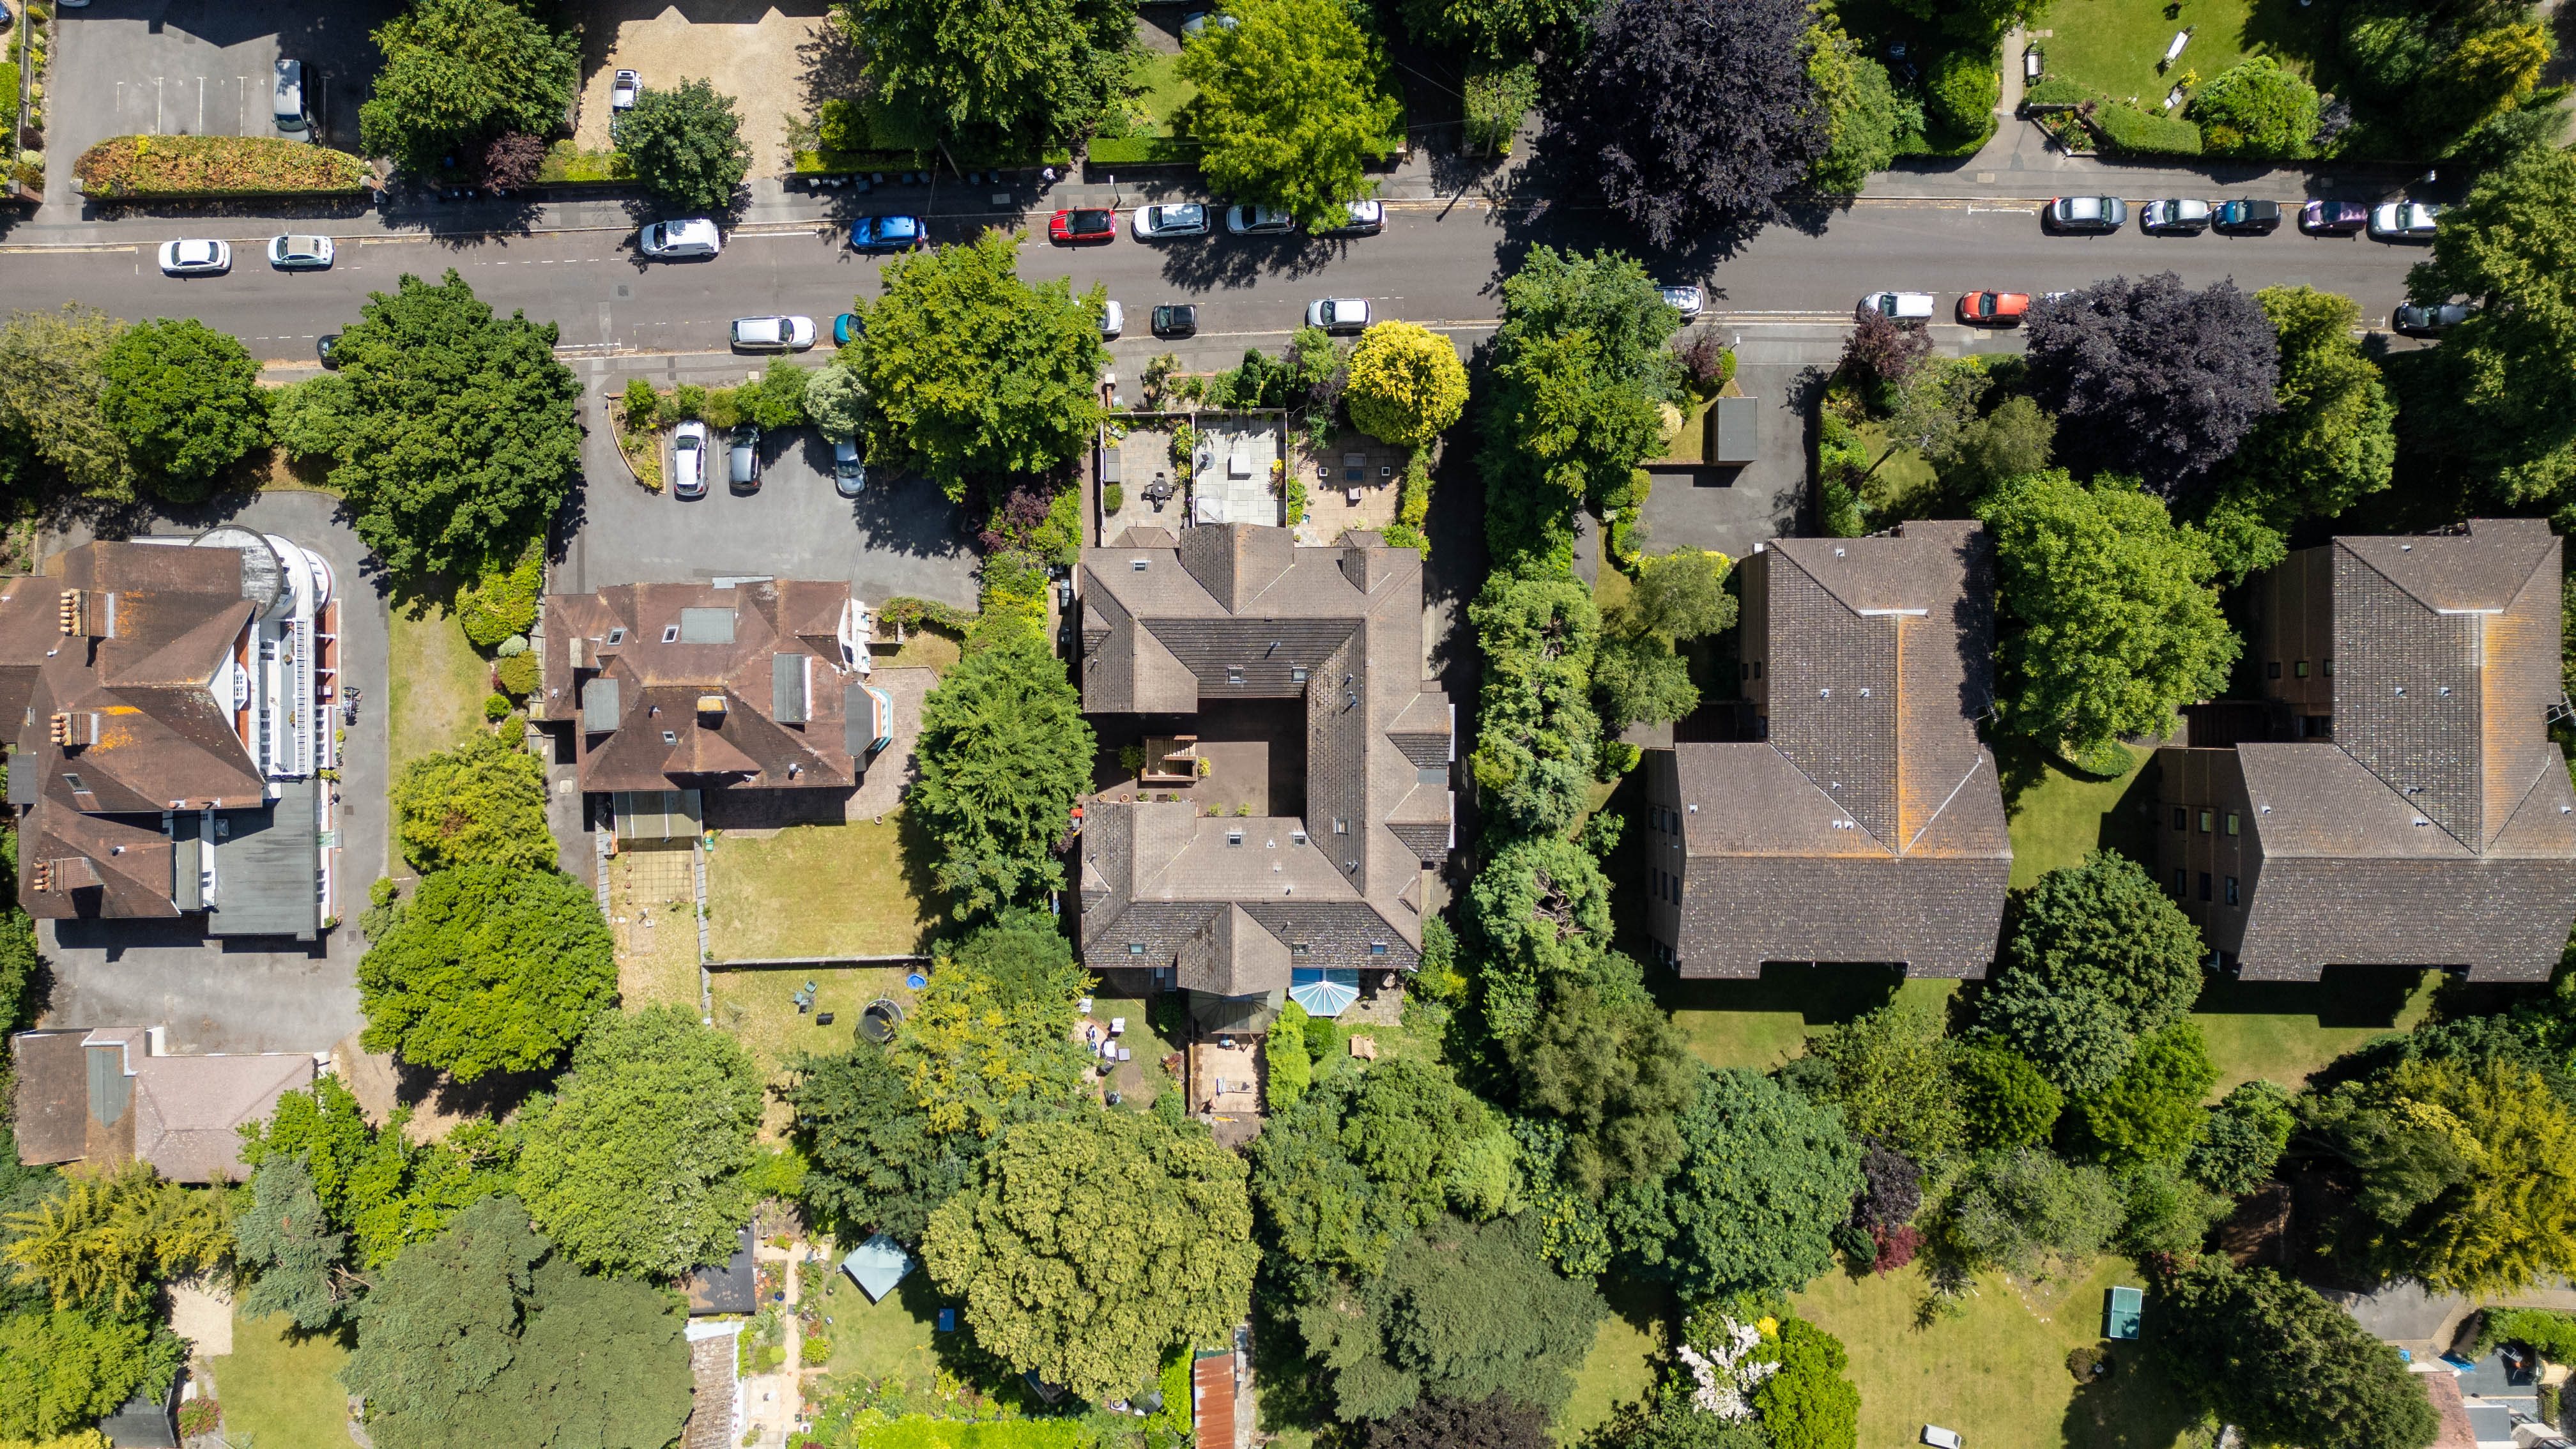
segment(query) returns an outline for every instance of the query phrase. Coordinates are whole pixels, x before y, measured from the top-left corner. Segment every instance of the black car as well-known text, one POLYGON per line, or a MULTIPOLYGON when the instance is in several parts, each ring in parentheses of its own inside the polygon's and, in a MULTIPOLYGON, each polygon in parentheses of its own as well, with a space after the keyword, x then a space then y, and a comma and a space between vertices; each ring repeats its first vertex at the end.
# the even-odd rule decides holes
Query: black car
POLYGON ((2280 225, 2282 217, 2281 207, 2275 201, 2254 199, 2235 199, 2220 203, 2215 210, 2213 225, 2219 232, 2237 234, 2260 234, 2272 232, 2280 225))
POLYGON ((1151 316, 1151 330, 1157 337, 1187 337, 1195 334, 1197 323, 1195 304, 1165 304, 1154 307, 1151 316))
POLYGON ((2403 304, 2394 309, 2391 320, 2393 329, 2402 335, 2417 337, 2434 337, 2466 320, 2473 309, 2469 304, 2461 302, 2447 302, 2433 305, 2403 304))
POLYGON ((336 369, 337 364, 334 358, 335 349, 340 339, 340 333, 321 336, 317 342, 317 352, 320 363, 326 369, 336 369))

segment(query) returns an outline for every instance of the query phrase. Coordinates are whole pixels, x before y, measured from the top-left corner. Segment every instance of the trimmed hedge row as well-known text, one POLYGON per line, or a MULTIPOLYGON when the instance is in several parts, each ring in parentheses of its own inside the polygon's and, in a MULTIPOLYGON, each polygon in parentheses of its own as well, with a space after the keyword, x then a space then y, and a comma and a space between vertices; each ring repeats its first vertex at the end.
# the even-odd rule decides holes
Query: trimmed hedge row
POLYGON ((74 164, 74 174, 92 199, 251 196, 278 194, 354 194, 363 188, 371 173, 362 158, 304 142, 271 137, 137 136, 112 137, 87 149, 74 164))
POLYGON ((2099 105, 2091 117, 2092 125, 2107 146, 2123 154, 2150 156, 2198 156, 2204 151, 2199 127, 2190 121, 2147 112, 2125 105, 2106 103, 2099 105))

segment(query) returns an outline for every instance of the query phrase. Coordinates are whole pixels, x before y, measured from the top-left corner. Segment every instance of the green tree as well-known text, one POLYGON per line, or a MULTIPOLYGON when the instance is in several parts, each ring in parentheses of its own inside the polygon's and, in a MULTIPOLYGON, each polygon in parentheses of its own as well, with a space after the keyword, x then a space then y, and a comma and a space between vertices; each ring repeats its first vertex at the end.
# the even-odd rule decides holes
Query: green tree
MULTIPOLYGON (((343 332, 334 353, 336 387, 307 396, 302 428, 335 441, 332 483, 343 492, 360 538, 398 577, 438 571, 466 579, 521 557, 529 540, 543 537, 580 466, 579 383, 554 354, 556 326, 496 317, 451 268, 437 286, 405 273, 393 293, 371 293, 359 321, 343 332)), ((507 14, 507 7, 476 0, 438 0, 438 6, 507 14)))
POLYGON ((1543 1228, 1533 1212, 1476 1225, 1444 1218, 1394 1247, 1383 1273, 1360 1284, 1329 1278, 1295 1313, 1311 1358, 1330 1372, 1336 1417, 1346 1422, 1389 1418, 1426 1397, 1473 1400, 1501 1392, 1552 1411, 1565 1403, 1607 1308, 1592 1283, 1559 1275, 1540 1255, 1543 1228))
POLYGON ((2159 1253, 2190 1254, 2200 1251, 2212 1226, 2233 1212, 2233 1201, 2209 1190, 2184 1172, 2179 1161, 2170 1158, 2149 1161, 2115 1174, 2122 1201, 2122 1223, 2114 1242, 2118 1249, 2142 1260, 2159 1253))
POLYGON ((359 1310, 356 1346, 340 1375, 347 1388, 367 1402, 369 1433, 384 1449, 473 1449, 499 1442, 542 1449, 585 1449, 673 1442, 687 1416, 691 1399, 683 1313, 674 1297, 641 1284, 585 1276, 531 1227, 527 1212, 515 1198, 493 1197, 473 1206, 445 1231, 384 1268, 359 1310))
POLYGON ((116 1411, 136 1392, 164 1393, 187 1354, 187 1344, 141 1314, 123 1316, 91 1311, 59 1309, 0 1317, 0 1363, 9 1367, 0 1377, 0 1441, 45 1441, 86 1428, 91 1422, 116 1411))
POLYGON ((1842 1343, 1829 1332, 1803 1319, 1790 1317, 1779 1323, 1778 1369, 1756 1387, 1751 1399, 1760 1423, 1776 1449, 1852 1449, 1857 1441, 1860 1394, 1843 1376, 1848 1368, 1848 1355, 1842 1343))
POLYGON ((194 320, 154 319, 123 330, 98 361, 104 386, 98 398, 99 415, 123 440, 129 457, 146 469, 146 477, 160 496, 182 502, 204 498, 213 475, 266 441, 264 397, 258 383, 259 367, 239 340, 194 320))
POLYGON ((108 422, 101 403, 106 384, 102 363, 125 324, 93 307, 67 302, 59 311, 14 311, 0 330, 0 425, 22 441, 26 453, 58 470, 75 489, 111 498, 128 497, 134 468, 118 430, 108 422))
POLYGON ((943 944, 930 984, 917 998, 890 1048, 890 1059, 935 1132, 992 1137, 1008 1122, 1055 1113, 1087 1095, 1093 1058, 1074 1036, 1078 998, 1087 991, 1089 978, 1073 963, 1070 945, 1043 912, 1013 907, 954 944, 943 944))
POLYGON ((1578 329, 1497 347, 1492 410, 1488 414, 1487 469, 1505 471, 1520 487, 1551 486, 1564 493, 1553 505, 1563 510, 1587 499, 1596 501, 1627 486, 1634 466, 1659 448, 1662 435, 1661 396, 1653 386, 1613 371, 1614 355, 1593 331, 1578 329))
POLYGON ((2004 480, 2041 471, 2051 460, 2058 420, 2026 395, 2014 394, 2003 399, 1992 411, 1965 421, 1933 459, 1942 481, 1955 496, 1973 503, 2004 480))
POLYGON ((2149 1299, 2145 1337, 2178 1384, 2189 1386, 2211 1409, 2261 1442, 2298 1444, 2318 1449, 2427 1449, 2438 1437, 2439 1421, 2424 1391, 2393 1348, 2375 1339, 2347 1313, 2309 1288, 2266 1267, 2239 1271, 2222 1259, 2206 1259, 2182 1268, 2149 1299))
POLYGON ((1820 193, 1858 194, 1871 174, 1893 163, 1899 122, 1896 98, 1886 66, 1866 55, 1830 14, 1820 12, 1821 19, 1808 30, 1807 74, 1829 116, 1829 145, 1812 169, 1809 181, 1820 193))
POLYGON ((573 34, 552 28, 521 4, 471 0, 415 0, 373 34, 384 61, 359 112, 361 142, 370 154, 393 157, 402 171, 421 177, 437 172, 447 153, 509 131, 544 136, 563 125, 581 76, 579 41, 573 34))
POLYGON ((1969 0, 1965 3, 1950 3, 1946 0, 1899 0, 1898 8, 1922 20, 1936 22, 1948 33, 1964 40, 1980 42, 1989 49, 2013 27, 2040 14, 2047 0, 1969 0))
POLYGON ((603 1012, 585 1030, 553 1098, 527 1108, 518 1182, 529 1214, 566 1256, 587 1269, 667 1278, 727 1255, 757 1196, 752 1178, 763 1099, 763 1076, 740 1044, 676 1007, 663 1004, 634 1012, 603 1012))
POLYGON ((763 430, 782 430, 806 425, 809 419, 805 409, 805 398, 814 372, 786 358, 773 358, 756 383, 744 389, 743 407, 745 414, 763 430))
POLYGON ((1598 712, 1604 727, 1614 731, 1639 722, 1663 723, 1684 718, 1699 705, 1700 693, 1690 678, 1688 661, 1667 644, 1650 636, 1612 636, 1597 653, 1592 680, 1598 712))
MULTIPOLYGON (((1499 571, 1489 578, 1468 612, 1483 652, 1482 717, 1471 768, 1487 808, 1513 829, 1533 837, 1561 837, 1585 810, 1602 728, 1589 703, 1589 680, 1601 623, 1589 590, 1566 576, 1526 578, 1499 571)), ((1535 976, 1509 972, 1520 994, 1495 1006, 1495 1030, 1508 1037, 1525 1029, 1535 976)), ((1495 881, 1540 862, 1528 861, 1509 872, 1487 871, 1495 881)))
POLYGON ((468 864, 492 864, 533 871, 553 870, 558 852, 546 818, 546 785, 543 765, 519 743, 479 730, 452 751, 423 756, 405 764, 391 796, 404 858, 417 871, 428 873, 468 864))
POLYGON ((2284 536, 2300 519, 2336 517, 2364 496, 2386 489, 2393 475, 2395 409, 2377 367, 2352 338, 2361 316, 2353 299, 2300 286, 2264 288, 2255 297, 2280 335, 2279 411, 2258 421, 2239 451, 2211 506, 2207 528, 2225 571, 2235 580, 2278 562, 2287 548, 2284 536))
POLYGON ((409 1104, 399 1104, 380 1127, 369 1122, 352 1092, 335 1077, 323 1076, 310 1089, 283 1094, 269 1121, 244 1124, 240 1161, 258 1171, 277 1161, 292 1161, 306 1170, 331 1231, 348 1235, 360 1269, 369 1271, 390 1261, 408 1245, 436 1234, 460 1211, 483 1198, 511 1192, 517 1152, 517 1132, 479 1117, 457 1124, 435 1143, 413 1143, 405 1132, 413 1112, 409 1104))
POLYGON ((2097 1166, 2068 1164, 2040 1149, 2026 1148, 1978 1160, 1955 1184, 1934 1215, 1929 1236, 1936 1251, 1961 1268, 1998 1267, 2027 1277, 2060 1270, 2089 1259, 2109 1243, 2124 1221, 2123 1203, 2109 1173, 2097 1166))
POLYGON ((1005 1129, 979 1163, 977 1184, 933 1213, 921 1256, 943 1292, 963 1302, 966 1322, 983 1350, 1091 1401, 1124 1393, 1153 1376, 1167 1348, 1224 1341, 1247 1310, 1255 1262, 1245 1164, 1198 1128, 1135 1113, 1089 1110, 1064 1119, 1024 1123, 1005 1129))
POLYGON ((252 1176, 251 1203, 235 1222, 238 1262, 257 1276, 239 1306, 243 1315, 261 1317, 283 1313, 299 1330, 320 1331, 334 1327, 353 1309, 356 1283, 347 1270, 348 1234, 331 1230, 306 1164, 291 1156, 276 1156, 262 1163, 252 1176))
POLYGON ((369 1023, 361 1039, 367 1051, 394 1051, 408 1061, 446 1071, 462 1082, 490 1073, 532 1071, 550 1066, 616 994, 614 944, 589 888, 560 873, 488 864, 467 864, 428 875, 358 965, 360 1003, 369 1023))
POLYGON ((1290 1000, 1266 1033, 1263 1047, 1265 1112, 1274 1119, 1293 1107, 1313 1082, 1314 1063, 1307 1051, 1305 1036, 1308 1014, 1300 1004, 1290 1000))
POLYGON ((1518 1401, 1507 1391, 1499 1391, 1483 1400, 1425 1399, 1383 1421, 1370 1423, 1354 1449, 1550 1449, 1554 1442, 1548 1431, 1549 1414, 1539 1406, 1518 1401))
POLYGON ((884 266, 882 297, 853 303, 866 331, 841 357, 855 369, 866 400, 864 435, 870 463, 910 468, 940 483, 952 500, 962 499, 968 478, 1044 472, 1074 457, 1089 442, 1101 415, 1096 379, 1108 360, 1098 329, 1106 290, 1097 287, 1077 299, 1063 278, 1031 286, 1016 274, 1017 239, 990 229, 973 242, 895 258, 884 266))
POLYGON ((868 72, 882 98, 920 108, 946 131, 979 146, 1059 142, 1073 138, 1115 99, 1128 71, 1135 12, 1131 0, 1042 0, 1026 4, 996 4, 986 0, 853 0, 844 22, 868 55, 868 72))
POLYGON ((903 1075, 883 1049, 863 1038, 841 1055, 799 1054, 787 1063, 791 1079, 781 1094, 794 1112, 795 1141, 808 1161, 801 1197, 809 1210, 853 1242, 868 1231, 881 1231, 908 1245, 920 1242, 932 1212, 969 1182, 983 1140, 970 1133, 938 1133, 928 1113, 913 1100, 903 1075))
POLYGON ((2063 1108, 2063 1095, 2035 1063, 1997 1038, 1984 1037, 1962 1046, 1954 1057, 1968 1144, 1978 1152, 2008 1151, 2046 1143, 2063 1108))
POLYGON ((1089 786, 1095 746, 1092 728, 1081 716, 1079 696, 1045 642, 1033 639, 974 649, 948 670, 925 700, 918 752, 920 775, 908 803, 931 840, 935 875, 960 920, 1062 887, 1064 870, 1054 851, 1069 829, 1073 800, 1089 786))
POLYGON ((1808 1040, 1805 1056, 1822 1069, 1821 1098, 1840 1109, 1844 1124, 1854 1136, 1873 1140, 1918 1162, 1936 1162, 1955 1154, 1964 1144, 1967 1128, 1959 1078, 1952 1067, 1957 1054, 1943 1034, 1942 1023, 1931 1011, 1896 1003, 1834 1027, 1808 1040))
POLYGON ((802 408, 826 439, 835 442, 854 440, 865 420, 866 394, 858 372, 847 364, 836 362, 808 374, 802 408))
POLYGON ((1737 602, 1725 589, 1732 562, 1723 554, 1688 547, 1644 559, 1630 600, 1618 619, 1621 628, 1648 633, 1671 642, 1687 642, 1723 632, 1737 622, 1737 602))
POLYGON ((2297 1123, 2288 1092, 2273 1082, 2258 1079, 2238 1084, 2224 1097, 2188 1156, 2187 1167, 2194 1178, 2215 1191, 2232 1196, 2247 1194, 2269 1178, 2297 1123))
POLYGON ((2019 896, 1996 974, 1976 999, 1980 1025, 2033 1062, 2062 1090, 2080 1096, 2106 1087, 2127 1064, 2138 1040, 2183 1019, 2201 990, 2203 945, 2197 929, 2141 866, 2123 855, 2097 850, 2079 866, 2055 869, 2019 896))
POLYGON ((1613 1195, 1608 1206, 1614 1230, 1628 1253, 1650 1274, 1671 1280, 1686 1296, 1717 1292, 1792 1293, 1833 1264, 1832 1228, 1845 1217, 1862 1185, 1859 1149, 1834 1108, 1814 1104, 1746 1068, 1703 1073, 1696 1100, 1676 1123, 1686 1149, 1671 1177, 1636 1180, 1613 1195))
POLYGON ((1382 1271, 1392 1246, 1448 1212, 1476 1222, 1519 1209, 1518 1147, 1504 1120, 1454 1081, 1445 1066, 1401 1058, 1363 1072, 1337 1071, 1269 1122, 1251 1149, 1251 1189, 1269 1240, 1291 1259, 1369 1277, 1382 1271))
POLYGON ((1516 838, 1496 850, 1468 888, 1475 921, 1488 947, 1480 978, 1492 1033, 1504 1041, 1524 1039, 1540 1025, 1539 1004, 1549 983, 1558 977, 1587 977, 1608 949, 1611 939, 1609 885, 1591 851, 1555 835, 1516 838))
POLYGON ((1451 341, 1415 323, 1389 320, 1366 331, 1351 352, 1345 402, 1354 426, 1395 446, 1418 449, 1426 446, 1458 419, 1467 399, 1467 377, 1451 341))
POLYGON ((24 1278, 43 1280, 56 1309, 87 1308, 119 1316, 149 1307, 156 1283, 216 1265, 233 1247, 227 1199, 219 1193, 189 1190, 161 1179, 149 1164, 130 1161, 112 1176, 76 1175, 65 1179, 64 1190, 11 1215, 6 1222, 8 1241, 0 1256, 24 1278))
POLYGON ((2109 1083, 2076 1102, 2077 1116, 2097 1155, 2115 1168, 2177 1162, 2195 1146, 2207 1118, 2201 1104, 2218 1078, 2198 1026, 2186 1017, 2139 1039, 2134 1055, 2109 1083))
POLYGON ((1671 1021, 1642 989, 1636 965, 1621 955, 1603 963, 1590 982, 1557 981, 1548 993, 1537 1029, 1507 1050, 1520 1077, 1523 1106, 1561 1119, 1569 1133, 1558 1170, 1593 1197, 1618 1184, 1661 1179, 1689 1147, 1685 1127, 1675 1117, 1703 1094, 1700 1065, 1671 1021))
POLYGON ((1407 30, 1416 41, 1427 46, 1458 49, 1485 61, 1517 61, 1562 36, 1570 25, 1584 17, 1584 7, 1570 0, 1401 0, 1397 10, 1407 30))
POLYGON ((2185 115, 2200 126, 2203 151, 2215 155, 2238 155, 2271 159, 2296 159, 2310 155, 2319 117, 2319 93, 2301 77, 2270 55, 2251 55, 2194 91, 2185 115))
POLYGON ((1311 230, 1346 223, 1345 203, 1369 193, 1364 165, 1391 153, 1404 110, 1386 78, 1387 64, 1379 41, 1341 0, 1227 0, 1223 11, 1232 24, 1212 24, 1185 44, 1179 74, 1200 89, 1180 119, 1187 134, 1204 145, 1199 168, 1218 193, 1290 211, 1311 230))
POLYGON ((734 100, 701 78, 689 78, 674 88, 646 88, 617 124, 616 148, 629 158, 635 176, 660 197, 684 210, 722 214, 732 209, 736 191, 752 165, 751 149, 741 136, 734 100))
POLYGON ((2057 470, 2016 479, 1999 486, 1978 509, 1996 539, 2002 602, 2011 622, 1998 651, 2004 686, 2000 703, 2007 728, 2042 745, 2062 745, 2080 766, 2102 762, 2120 736, 2169 734, 2179 704, 2213 696, 2221 690, 2241 646, 2218 609, 2209 547, 2197 531, 2175 527, 2164 503, 2120 479, 2102 479, 2088 489, 2057 470))

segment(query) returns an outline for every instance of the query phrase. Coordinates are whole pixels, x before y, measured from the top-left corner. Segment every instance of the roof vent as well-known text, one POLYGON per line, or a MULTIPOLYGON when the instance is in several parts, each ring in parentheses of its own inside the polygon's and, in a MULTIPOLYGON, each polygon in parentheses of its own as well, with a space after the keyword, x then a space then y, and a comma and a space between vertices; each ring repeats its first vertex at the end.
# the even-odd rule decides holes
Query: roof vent
POLYGON ((1830 687, 1825 687, 1819 689, 1819 699, 1830 699, 1831 695, 1830 687))
POLYGON ((1834 556, 1837 558, 1842 558, 1846 556, 1846 549, 1838 546, 1834 550, 1834 556))
POLYGON ((2423 817, 2419 816, 2414 819, 2412 823, 2416 826, 2420 827, 2429 825, 2429 821, 2423 817))
POLYGON ((2400 544, 2401 551, 2411 552, 2412 544, 2400 544))

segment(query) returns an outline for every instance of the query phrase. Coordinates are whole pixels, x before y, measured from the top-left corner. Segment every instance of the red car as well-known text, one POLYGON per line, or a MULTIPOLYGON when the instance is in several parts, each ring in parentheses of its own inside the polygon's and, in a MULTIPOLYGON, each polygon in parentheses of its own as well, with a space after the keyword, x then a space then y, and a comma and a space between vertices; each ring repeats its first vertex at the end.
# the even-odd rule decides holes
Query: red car
POLYGON ((1986 290, 1966 294, 1961 297, 1957 309, 1958 320, 1965 325, 2007 326, 2020 322, 2030 308, 2031 298, 2026 294, 1986 290))
POLYGON ((1070 209, 1054 212, 1048 225, 1050 241, 1057 243, 1105 243, 1114 239, 1117 231, 1116 212, 1106 209, 1070 209))

